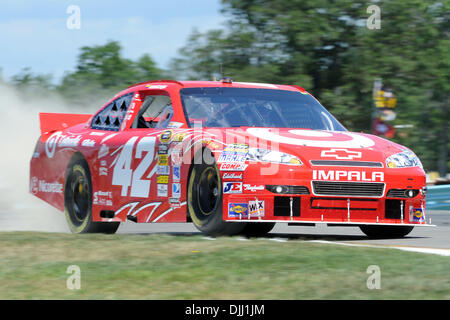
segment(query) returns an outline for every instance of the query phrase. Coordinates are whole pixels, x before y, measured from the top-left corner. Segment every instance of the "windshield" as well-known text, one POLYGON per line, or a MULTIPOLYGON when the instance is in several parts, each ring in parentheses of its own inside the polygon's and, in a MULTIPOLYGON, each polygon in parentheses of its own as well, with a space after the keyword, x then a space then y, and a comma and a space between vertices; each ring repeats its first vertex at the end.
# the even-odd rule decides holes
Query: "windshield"
POLYGON ((190 126, 200 121, 203 127, 263 127, 286 128, 306 128, 318 130, 347 131, 312 95, 294 91, 266 89, 206 87, 202 88, 187 88, 180 90, 181 99, 186 113, 186 117, 190 126))

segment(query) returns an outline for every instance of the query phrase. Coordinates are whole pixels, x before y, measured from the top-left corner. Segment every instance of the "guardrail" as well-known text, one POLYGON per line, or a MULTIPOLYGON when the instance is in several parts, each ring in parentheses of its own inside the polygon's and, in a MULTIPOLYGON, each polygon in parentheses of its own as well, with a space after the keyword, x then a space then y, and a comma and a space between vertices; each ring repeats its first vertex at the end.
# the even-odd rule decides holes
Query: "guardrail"
POLYGON ((426 202, 426 208, 429 210, 450 210, 450 184, 449 185, 427 186, 426 202))

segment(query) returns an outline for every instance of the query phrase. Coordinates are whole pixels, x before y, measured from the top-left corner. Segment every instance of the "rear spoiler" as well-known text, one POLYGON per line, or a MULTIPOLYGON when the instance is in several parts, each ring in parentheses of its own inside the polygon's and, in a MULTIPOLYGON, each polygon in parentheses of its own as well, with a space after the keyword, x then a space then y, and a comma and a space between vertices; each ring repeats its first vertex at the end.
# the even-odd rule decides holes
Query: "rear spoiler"
POLYGON ((41 136, 51 132, 56 131, 63 130, 75 125, 88 122, 92 115, 88 114, 79 114, 57 113, 39 113, 40 124, 41 136))

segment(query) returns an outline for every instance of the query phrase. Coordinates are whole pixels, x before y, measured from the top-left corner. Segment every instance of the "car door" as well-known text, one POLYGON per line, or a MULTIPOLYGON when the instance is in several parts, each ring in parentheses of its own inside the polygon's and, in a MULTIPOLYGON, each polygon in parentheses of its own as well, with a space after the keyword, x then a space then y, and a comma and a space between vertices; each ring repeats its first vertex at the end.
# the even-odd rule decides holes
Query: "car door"
POLYGON ((114 190, 114 196, 119 199, 119 206, 116 210, 116 216, 122 219, 127 218, 137 222, 150 222, 150 218, 167 209, 168 203, 170 172, 168 149, 165 138, 165 134, 173 116, 173 108, 170 96, 160 91, 156 92, 150 90, 135 94, 131 107, 134 116, 129 118, 129 128, 125 128, 118 137, 111 138, 111 143, 115 145, 120 142, 121 146, 114 152, 111 164, 111 186, 114 190))
POLYGON ((123 135, 122 125, 125 120, 133 98, 133 92, 130 92, 113 99, 92 118, 90 129, 87 141, 94 147, 89 149, 91 155, 89 163, 90 163, 92 187, 92 211, 94 221, 102 221, 101 211, 114 211, 115 207, 122 203, 122 199, 117 196, 116 190, 111 183, 113 178, 114 161, 117 154, 123 147, 125 137, 123 135))

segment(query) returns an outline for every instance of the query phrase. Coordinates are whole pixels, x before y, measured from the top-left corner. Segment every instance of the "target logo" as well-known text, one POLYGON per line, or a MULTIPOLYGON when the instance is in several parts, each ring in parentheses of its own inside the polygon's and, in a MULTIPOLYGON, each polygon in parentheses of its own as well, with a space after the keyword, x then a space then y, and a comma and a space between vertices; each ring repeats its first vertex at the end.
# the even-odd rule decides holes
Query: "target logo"
POLYGON ((60 138, 61 138, 62 133, 63 132, 59 131, 57 132, 56 132, 49 137, 45 143, 45 148, 46 154, 48 158, 53 158, 57 144, 60 138))
POLYGON ((267 128, 248 128, 247 132, 255 137, 279 143, 300 146, 334 148, 365 148, 374 146, 375 142, 366 136, 354 133, 344 132, 298 129, 282 130, 267 128))

